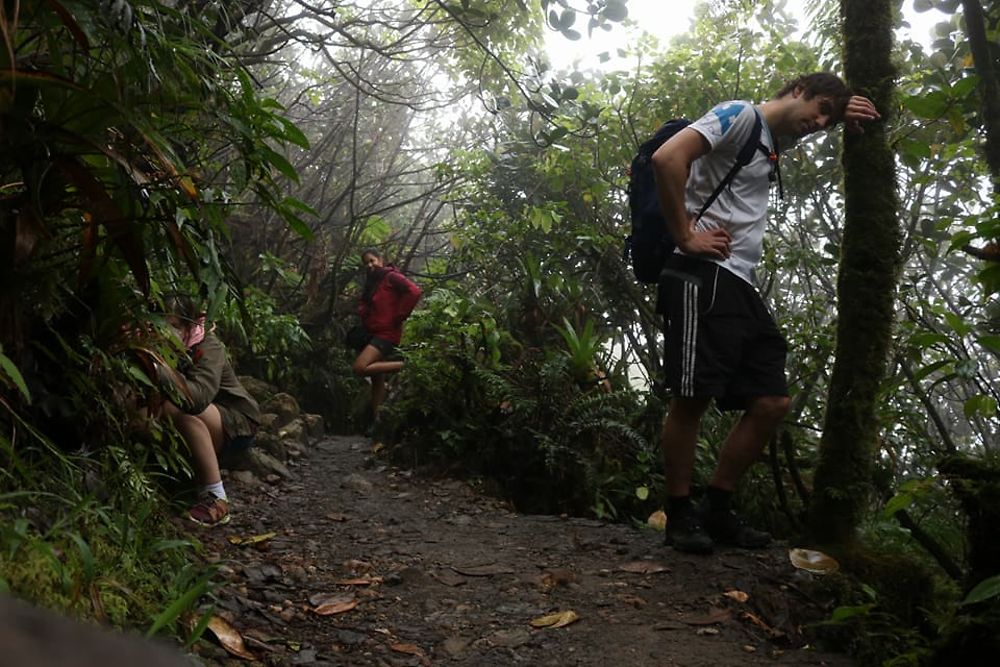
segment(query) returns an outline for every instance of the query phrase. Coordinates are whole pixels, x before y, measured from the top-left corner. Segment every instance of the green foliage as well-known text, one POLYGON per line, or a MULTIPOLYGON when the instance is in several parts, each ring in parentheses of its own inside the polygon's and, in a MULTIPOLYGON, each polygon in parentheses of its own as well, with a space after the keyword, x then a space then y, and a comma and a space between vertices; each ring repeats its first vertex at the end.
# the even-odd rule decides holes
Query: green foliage
MULTIPOLYGON (((653 448, 633 427, 638 396, 625 388, 607 394, 590 381, 579 382, 568 353, 555 349, 548 351, 525 346, 484 311, 481 304, 441 288, 428 296, 408 324, 406 341, 418 341, 406 346, 406 366, 380 419, 383 431, 402 443, 396 455, 448 465, 458 463, 470 473, 497 481, 518 506, 531 511, 563 511, 610 516, 636 511, 642 502, 634 491, 657 480, 659 465, 653 448)), ((579 367, 589 374, 595 358, 579 356, 579 349, 596 350, 597 346, 589 344, 578 348, 579 367)))
POLYGON ((307 359, 312 347, 310 338, 294 314, 281 312, 275 299, 256 287, 247 288, 242 302, 229 301, 220 314, 220 320, 226 331, 234 332, 246 351, 240 361, 242 371, 265 379, 280 386, 295 386, 301 379, 308 366, 307 359))
MULTIPOLYGON (((191 476, 184 445, 160 424, 139 419, 138 406, 154 396, 150 359, 175 362, 179 350, 163 336, 163 316, 150 313, 177 291, 205 299, 212 313, 238 293, 226 260, 229 214, 251 195, 301 238, 311 233, 301 216, 313 213, 307 204, 279 193, 279 180, 297 178, 284 153, 287 146, 308 147, 307 137, 283 116, 280 105, 259 95, 253 79, 190 5, 141 0, 106 3, 59 0, 16 4, 5 7, 0 66, 0 226, 4 242, 0 254, 0 386, 17 388, 0 399, 0 544, 0 579, 7 590, 47 606, 153 632, 176 632, 178 615, 193 607, 204 590, 206 573, 194 564, 196 545, 180 537, 169 522, 166 488, 191 476)), ((265 338, 276 360, 307 341, 295 322, 270 317, 267 301, 256 314, 265 336, 280 337, 285 348, 265 338)))
MULTIPOLYGON (((193 576, 204 583, 210 573, 191 564, 199 545, 178 534, 168 519, 161 497, 143 492, 148 483, 129 483, 127 477, 144 476, 135 466, 115 470, 86 459, 64 459, 54 468, 30 448, 15 455, 32 462, 29 477, 18 477, 19 486, 31 491, 6 491, 0 494, 0 580, 11 594, 74 616, 92 617, 122 627, 147 626, 163 616, 164 609, 176 609, 175 615, 192 609, 197 599, 182 599, 180 594, 193 576)), ((162 623, 154 629, 177 631, 175 626, 162 623)))
POLYGON ((961 603, 961 605, 971 605, 995 598, 1000 596, 1000 574, 986 579, 978 583, 966 596, 961 603))

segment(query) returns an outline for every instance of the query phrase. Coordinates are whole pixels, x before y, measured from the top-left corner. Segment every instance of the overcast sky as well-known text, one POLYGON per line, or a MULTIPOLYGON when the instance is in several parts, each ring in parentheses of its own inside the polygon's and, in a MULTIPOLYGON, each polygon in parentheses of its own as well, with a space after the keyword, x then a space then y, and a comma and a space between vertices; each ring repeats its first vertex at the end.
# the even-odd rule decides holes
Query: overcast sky
MULTIPOLYGON (((631 41, 630 36, 641 30, 651 33, 665 43, 669 37, 687 29, 693 16, 693 8, 698 0, 628 0, 629 16, 640 25, 627 28, 617 24, 610 32, 596 31, 591 39, 587 39, 584 28, 584 37, 575 42, 567 39, 557 32, 549 30, 546 39, 548 54, 557 68, 567 67, 574 61, 579 59, 583 68, 621 67, 621 62, 614 59, 602 67, 597 55, 607 50, 613 57, 617 48, 631 41)), ((920 13, 912 11, 913 0, 904 0, 904 15, 912 26, 911 37, 916 41, 929 44, 931 31, 935 23, 948 18, 937 10, 920 13)), ((788 0, 787 9, 798 18, 802 26, 807 19, 802 0, 788 0)))

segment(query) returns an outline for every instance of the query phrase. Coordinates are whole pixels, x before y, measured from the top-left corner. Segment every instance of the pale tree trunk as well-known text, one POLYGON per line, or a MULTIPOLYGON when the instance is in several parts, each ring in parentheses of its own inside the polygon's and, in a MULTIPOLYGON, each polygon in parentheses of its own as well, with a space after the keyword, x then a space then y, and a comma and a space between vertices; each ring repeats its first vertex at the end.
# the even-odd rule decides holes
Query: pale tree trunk
POLYGON ((891 62, 893 0, 841 0, 846 81, 856 92, 872 98, 883 120, 866 124, 864 134, 845 137, 843 160, 845 179, 845 225, 838 283, 838 314, 836 356, 832 374, 818 466, 810 508, 809 533, 814 542, 821 544, 843 544, 852 542, 871 496, 871 477, 877 441, 876 404, 889 357, 894 319, 894 303, 901 243, 893 155, 887 143, 886 127, 893 104, 895 70, 891 62))

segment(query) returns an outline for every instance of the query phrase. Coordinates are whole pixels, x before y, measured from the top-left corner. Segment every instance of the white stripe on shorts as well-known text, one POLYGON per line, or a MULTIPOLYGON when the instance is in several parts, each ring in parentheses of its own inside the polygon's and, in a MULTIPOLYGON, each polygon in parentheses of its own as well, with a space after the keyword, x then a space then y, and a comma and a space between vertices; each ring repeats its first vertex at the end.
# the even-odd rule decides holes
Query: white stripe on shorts
POLYGON ((682 309, 683 309, 683 327, 681 339, 681 368, 680 395, 688 397, 694 396, 694 382, 698 317, 698 287, 694 282, 684 281, 682 309))

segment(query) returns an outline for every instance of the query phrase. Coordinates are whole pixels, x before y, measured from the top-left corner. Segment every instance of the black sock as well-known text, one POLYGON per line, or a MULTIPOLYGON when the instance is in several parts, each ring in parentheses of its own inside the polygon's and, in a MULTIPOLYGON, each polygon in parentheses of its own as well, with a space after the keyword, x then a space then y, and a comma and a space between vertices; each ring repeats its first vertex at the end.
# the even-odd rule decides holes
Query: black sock
POLYGON ((709 506, 712 511, 722 511, 727 512, 731 509, 733 492, 715 487, 709 485, 706 492, 709 506))
POLYGON ((667 501, 667 516, 675 516, 692 510, 692 503, 690 495, 686 495, 684 496, 668 496, 667 501))

